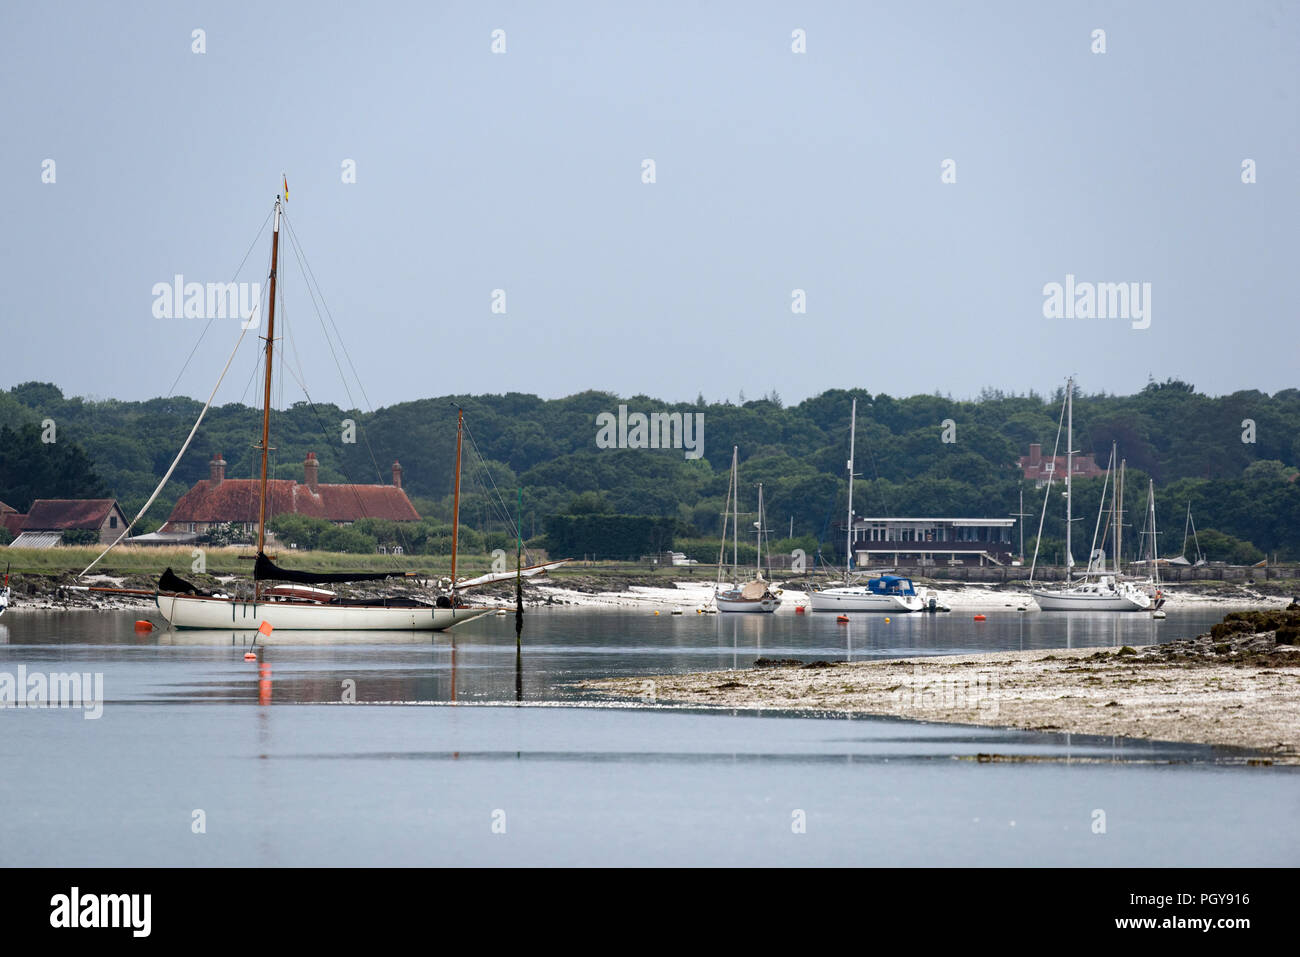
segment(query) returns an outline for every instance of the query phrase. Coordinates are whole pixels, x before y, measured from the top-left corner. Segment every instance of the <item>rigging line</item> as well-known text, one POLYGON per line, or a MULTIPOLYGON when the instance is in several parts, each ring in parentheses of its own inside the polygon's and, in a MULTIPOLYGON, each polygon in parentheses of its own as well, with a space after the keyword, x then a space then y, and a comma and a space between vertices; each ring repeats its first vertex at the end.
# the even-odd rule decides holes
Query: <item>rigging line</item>
MULTIPOLYGON (((283 364, 302 390, 319 428, 321 432, 322 437, 327 443, 331 441, 331 437, 317 406, 310 396, 304 382, 289 367, 287 362, 283 364)), ((364 502, 355 484, 349 482, 348 487, 356 501, 358 509, 363 518, 374 518, 367 514, 364 502)), ((410 551, 410 546, 400 522, 394 522, 405 553, 410 551)))
MULTIPOLYGON (((305 384, 305 375, 300 378, 298 373, 302 372, 301 363, 296 348, 296 343, 286 325, 286 338, 293 353, 293 357, 299 368, 297 374, 287 360, 282 365, 302 390, 322 436, 327 444, 333 441, 316 404, 312 399, 305 384)), ((367 514, 364 502, 355 484, 348 482, 348 486, 356 502, 359 513, 365 518, 374 518, 367 514)), ((413 553, 400 522, 394 522, 404 553, 413 553)), ((396 556, 393 556, 393 563, 396 568, 396 556)))
MULTIPOLYGON (((302 390, 316 419, 322 435, 327 443, 332 441, 319 412, 305 384, 305 373, 296 349, 296 342, 290 335, 286 324, 286 336, 293 353, 294 360, 298 365, 298 372, 301 376, 295 374, 288 362, 282 363, 287 369, 302 390)), ((313 307, 320 320, 320 309, 316 305, 315 296, 306 280, 306 272, 303 268, 303 259, 299 252, 295 236, 287 245, 292 249, 304 277, 304 284, 313 303, 313 307)), ((374 468, 379 484, 383 485, 383 476, 365 430, 361 428, 359 430, 374 468)), ((356 501, 358 509, 363 518, 374 518, 367 514, 362 498, 354 483, 349 483, 352 494, 356 501)), ((335 354, 335 364, 338 369, 351 406, 356 409, 355 401, 352 396, 335 354)), ((405 554, 411 551, 410 544, 398 521, 397 530, 405 554)), ((333 345, 329 341, 328 331, 321 320, 322 329, 333 353, 333 345)), ((396 568, 395 556, 393 556, 396 568)))
MULTIPOLYGON (((188 356, 169 389, 167 397, 171 398, 177 385, 193 358, 216 317, 214 316, 209 318, 188 356)), ((274 210, 267 215, 240 263, 236 269, 231 281, 236 280, 272 215, 274 210)))
MULTIPOLYGON (((1061 432, 1064 424, 1066 404, 1063 402, 1058 423, 1058 430, 1054 444, 1052 457, 1053 467, 1049 475, 1044 494, 1043 507, 1040 514, 1040 522, 1037 534, 1035 538, 1035 546, 1028 583, 1032 587, 1045 518, 1050 497, 1050 491, 1055 472, 1055 464, 1059 447, 1061 432)), ((1067 558, 1067 585, 1069 581, 1069 567, 1067 558)))
MULTIPOLYGON (((306 263, 294 229, 285 221, 290 239, 289 245, 304 277, 304 282, 337 369, 351 408, 360 411, 361 407, 357 405, 349 387, 347 378, 343 371, 320 309, 322 304, 328 314, 329 310, 319 286, 313 291, 314 275, 310 274, 310 265, 306 263), (317 292, 320 296, 320 305, 317 305, 317 292), (307 281, 309 274, 312 282, 307 281)), ((359 431, 375 470, 376 478, 382 483, 383 475, 368 439, 368 434, 365 428, 359 426, 359 431)), ((335 334, 339 340, 339 347, 344 353, 355 376, 355 369, 335 325, 335 334)), ((358 388, 366 402, 367 409, 372 416, 374 412, 358 376, 357 379, 358 388)), ((330 320, 333 325, 332 314, 330 320)))
MULTIPOLYGON (((470 437, 471 444, 478 456, 481 463, 485 463, 486 461, 479 448, 470 429, 467 424, 464 428, 466 434, 470 437)), ((509 510, 505 506, 504 501, 501 496, 494 480, 489 471, 488 478, 492 484, 493 490, 504 511, 509 515, 509 510)), ((508 529, 518 532, 514 525, 513 520, 507 518, 508 525, 508 529)), ((486 473, 486 466, 481 466, 486 473)))
MULTIPOLYGON (((475 471, 471 477, 481 491, 482 499, 481 507, 486 513, 489 521, 502 523, 508 532, 512 532, 517 538, 522 538, 521 530, 514 527, 512 518, 504 503, 486 466, 486 462, 475 445, 473 452, 478 453, 474 458, 475 471), (493 483, 494 487, 491 491, 482 479, 483 474, 493 483)), ((524 555, 528 556, 528 550, 524 548, 524 555)))
MULTIPOLYGON (((358 388, 361 393, 369 411, 373 413, 374 409, 364 389, 364 385, 352 362, 336 323, 329 308, 319 284, 308 262, 306 272, 320 293, 321 302, 335 331, 336 336, 357 382, 358 388)), ((293 225, 286 217, 285 221, 289 231, 293 236, 295 248, 302 249, 293 225)), ((306 259, 305 250, 302 250, 302 259, 306 259)))
POLYGON ((76 578, 80 579, 112 549, 126 537, 134 526, 144 515, 170 479, 189 446, 213 401, 220 386, 235 357, 247 331, 246 327, 241 332, 231 353, 209 397, 177 455, 161 481, 134 519, 124 528, 118 538, 105 548, 76 578))

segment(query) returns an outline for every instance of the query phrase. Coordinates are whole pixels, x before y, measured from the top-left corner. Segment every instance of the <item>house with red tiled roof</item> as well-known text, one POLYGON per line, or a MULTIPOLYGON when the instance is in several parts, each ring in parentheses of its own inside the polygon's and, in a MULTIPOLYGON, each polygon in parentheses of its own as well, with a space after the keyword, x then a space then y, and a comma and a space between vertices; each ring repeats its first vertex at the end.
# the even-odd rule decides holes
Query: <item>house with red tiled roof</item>
MULTIPOLYGON (((327 484, 319 482, 319 463, 314 452, 309 452, 303 464, 304 480, 267 479, 267 518, 290 513, 327 520, 340 525, 347 525, 363 518, 385 519, 400 522, 419 521, 420 517, 402 487, 402 467, 397 461, 392 464, 392 485, 327 484)), ((256 531, 259 515, 260 479, 229 479, 225 477, 226 462, 219 453, 210 460, 210 478, 200 481, 178 500, 160 533, 206 533, 214 526, 235 523, 250 532, 256 531)))
POLYGON ((22 524, 26 516, 0 500, 0 528, 6 529, 12 537, 16 537, 20 534, 22 524))
MULTIPOLYGON (((1064 482, 1067 463, 1067 456, 1043 456, 1040 443, 1031 443, 1028 455, 1019 457, 1018 466, 1025 480, 1034 480, 1039 487, 1045 484, 1051 475, 1055 475, 1055 482, 1064 482)), ((1100 477, 1105 471, 1096 463, 1093 454, 1074 454, 1073 459, 1073 479, 1100 477)))
POLYGON ((62 533, 71 530, 86 530, 96 532, 100 544, 109 544, 116 540, 128 522, 116 499, 36 499, 23 520, 19 534, 9 547, 45 548, 62 542, 62 533))

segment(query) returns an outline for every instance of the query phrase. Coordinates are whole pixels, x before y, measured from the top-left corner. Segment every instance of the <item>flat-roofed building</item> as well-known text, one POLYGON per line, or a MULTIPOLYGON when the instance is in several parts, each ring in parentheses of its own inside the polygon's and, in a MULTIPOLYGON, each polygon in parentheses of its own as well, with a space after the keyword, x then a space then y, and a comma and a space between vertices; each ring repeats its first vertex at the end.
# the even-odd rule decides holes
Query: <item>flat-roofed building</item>
POLYGON ((1014 553, 1012 535, 1016 518, 855 517, 853 524, 853 551, 855 565, 860 568, 883 565, 948 566, 963 565, 1010 564, 1014 553))

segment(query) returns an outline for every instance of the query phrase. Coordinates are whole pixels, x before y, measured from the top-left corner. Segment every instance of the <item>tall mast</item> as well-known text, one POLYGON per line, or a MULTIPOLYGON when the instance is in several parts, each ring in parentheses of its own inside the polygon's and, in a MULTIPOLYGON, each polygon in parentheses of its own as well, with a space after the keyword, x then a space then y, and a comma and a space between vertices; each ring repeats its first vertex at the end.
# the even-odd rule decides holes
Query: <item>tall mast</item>
POLYGON ((266 337, 263 418, 261 442, 261 471, 259 505, 259 519, 257 551, 260 556, 264 551, 266 522, 268 457, 269 447, 269 416, 271 403, 272 371, 279 233, 281 202, 277 195, 274 210, 274 224, 268 300, 268 323, 266 337))
POLYGON ((1067 381, 1067 456, 1066 497, 1065 559, 1067 576, 1067 583, 1072 580, 1072 572, 1073 562, 1071 546, 1072 506, 1072 458, 1073 454, 1072 427, 1072 376, 1067 381))
POLYGON ((758 485, 758 511, 757 534, 756 571, 756 578, 762 578, 762 543, 763 521, 763 486, 761 482, 758 485))
POLYGON ((1122 533, 1124 521, 1124 491, 1126 468, 1126 459, 1121 459, 1120 468, 1120 478, 1117 493, 1118 497, 1116 506, 1117 516, 1115 534, 1116 572, 1117 576, 1121 572, 1122 564, 1122 533))
MULTIPOLYGON (((1113 551, 1113 571, 1117 579, 1120 573, 1119 542, 1119 528, 1120 524, 1119 511, 1120 500, 1119 481, 1119 472, 1117 468, 1115 478, 1115 484, 1112 494, 1112 517, 1114 532, 1112 547, 1113 551)), ((1117 455, 1117 442, 1113 441, 1111 461, 1112 465, 1117 455)))
POLYGON ((455 591, 457 556, 461 467, 462 442, 463 428, 463 408, 458 408, 458 416, 454 494, 451 569, 452 590, 455 591))
POLYGON ((1159 585, 1158 547, 1156 529, 1156 515, 1154 499, 1154 480, 1149 478, 1149 494, 1151 537, 1151 550, 1154 582, 1159 585))
POLYGON ((847 462, 848 480, 848 509, 846 539, 846 566, 845 581, 848 582, 851 571, 852 563, 853 517, 853 463, 855 451, 856 402, 856 397, 852 400, 850 454, 847 462))
POLYGON ((733 492, 732 502, 733 506, 733 580, 739 585, 738 566, 738 446, 733 446, 732 478, 733 492))

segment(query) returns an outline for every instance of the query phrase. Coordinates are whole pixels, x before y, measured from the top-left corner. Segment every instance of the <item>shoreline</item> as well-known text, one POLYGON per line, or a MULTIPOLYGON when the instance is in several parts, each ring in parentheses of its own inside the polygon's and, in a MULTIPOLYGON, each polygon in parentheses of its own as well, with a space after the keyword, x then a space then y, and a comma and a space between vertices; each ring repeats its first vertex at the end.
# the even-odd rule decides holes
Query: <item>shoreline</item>
MULTIPOLYGON (((698 579, 677 579, 651 585, 637 583, 631 573, 621 588, 600 587, 609 583, 598 578, 531 579, 525 588, 525 608, 567 607, 617 609, 672 610, 690 614, 712 605, 714 583, 698 579)), ((87 592, 59 592, 67 582, 55 581, 51 576, 27 575, 40 581, 37 594, 24 594, 15 589, 8 613, 27 611, 130 610, 155 608, 152 597, 113 596, 87 592)), ((950 614, 1025 609, 1028 614, 1040 612, 1024 588, 964 584, 959 587, 927 581, 925 587, 933 588, 950 607, 950 614)), ((1186 585, 1166 593, 1165 609, 1208 608, 1286 607, 1289 598, 1264 594, 1242 585, 1191 590, 1186 585)), ((506 587, 486 588, 467 595, 470 604, 496 604, 507 598, 513 603, 513 582, 506 587)), ((808 604, 807 591, 789 587, 781 589, 782 604, 774 615, 795 615, 795 606, 808 604)), ((142 585, 131 576, 100 575, 87 576, 82 584, 136 587, 142 585)), ((217 584, 224 584, 234 576, 216 576, 217 584)))
POLYGON ((1277 641, 1278 631, 1253 631, 1261 617, 1290 620, 1293 633, 1300 611, 1232 613, 1207 635, 1153 646, 994 652, 853 662, 758 661, 749 669, 583 680, 574 687, 626 707, 692 706, 710 709, 864 715, 1019 730, 1123 737, 1235 748, 1259 757, 1253 763, 1300 765, 1300 645, 1277 641))

